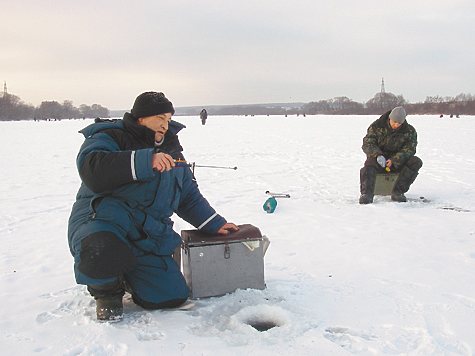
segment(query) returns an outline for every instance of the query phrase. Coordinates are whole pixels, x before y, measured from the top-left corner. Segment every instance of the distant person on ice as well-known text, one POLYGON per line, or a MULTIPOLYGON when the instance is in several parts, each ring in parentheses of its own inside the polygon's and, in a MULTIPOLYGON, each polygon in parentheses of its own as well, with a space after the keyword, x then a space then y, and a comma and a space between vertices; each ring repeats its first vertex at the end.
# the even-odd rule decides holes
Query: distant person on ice
POLYGON ((200 118, 203 126, 204 125, 205 125, 207 118, 208 115, 206 109, 203 108, 201 112, 200 113, 200 118))
POLYGON ((368 204, 373 202, 376 174, 379 172, 385 172, 387 166, 391 172, 399 173, 399 177, 395 183, 391 196, 391 199, 398 202, 406 202, 407 200, 404 194, 408 191, 410 186, 415 180, 422 165, 421 159, 415 156, 417 143, 417 134, 415 129, 406 120, 406 113, 403 107, 397 107, 385 113, 377 120, 370 125, 364 138, 362 148, 367 157, 364 166, 360 172, 360 187, 361 195, 359 201, 360 204, 368 204))
POLYGON ((189 290, 177 264, 171 257, 173 250, 182 243, 180 236, 172 230, 173 223, 169 217, 174 213, 204 232, 211 234, 225 234, 230 230, 238 230, 237 225, 228 222, 215 211, 201 194, 189 167, 175 167, 174 159, 184 159, 177 134, 184 126, 171 120, 174 110, 172 104, 161 92, 146 92, 137 97, 130 113, 125 113, 123 120, 97 122, 79 131, 86 137, 77 157, 77 165, 82 182, 69 220, 68 237, 71 252, 74 257, 74 269, 77 283, 87 285, 90 293, 96 300, 97 319, 113 321, 122 319, 123 310, 122 298, 126 290, 131 293, 134 302, 145 309, 173 308, 182 305, 188 298, 189 290))

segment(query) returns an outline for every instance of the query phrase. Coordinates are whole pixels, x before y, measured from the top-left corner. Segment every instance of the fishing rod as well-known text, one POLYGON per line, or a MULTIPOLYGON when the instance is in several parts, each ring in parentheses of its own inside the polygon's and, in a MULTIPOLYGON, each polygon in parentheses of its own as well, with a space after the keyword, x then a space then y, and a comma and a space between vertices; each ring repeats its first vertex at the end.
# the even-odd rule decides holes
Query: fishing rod
POLYGON ((273 193, 269 191, 267 191, 264 193, 273 196, 271 197, 280 198, 290 198, 290 194, 278 193, 273 193))
POLYGON ((290 194, 282 193, 273 193, 269 191, 264 192, 272 197, 267 199, 263 206, 263 209, 268 213, 273 213, 277 206, 277 202, 276 198, 290 198, 290 194))
POLYGON ((174 160, 176 168, 177 167, 190 167, 194 175, 194 171, 195 167, 206 168, 226 169, 238 170, 237 169, 237 167, 216 166, 212 165, 198 165, 194 163, 196 162, 189 162, 185 160, 180 159, 174 160))

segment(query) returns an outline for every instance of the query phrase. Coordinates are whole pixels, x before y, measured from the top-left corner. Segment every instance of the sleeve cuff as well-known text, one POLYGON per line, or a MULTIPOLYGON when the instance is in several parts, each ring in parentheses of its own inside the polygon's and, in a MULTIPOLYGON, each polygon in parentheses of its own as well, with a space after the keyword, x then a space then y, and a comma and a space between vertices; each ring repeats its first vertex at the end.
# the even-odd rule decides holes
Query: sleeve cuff
POLYGON ((154 174, 152 167, 152 157, 154 150, 152 149, 140 149, 142 150, 132 151, 131 156, 131 167, 132 175, 134 180, 138 180, 148 178, 153 176, 154 174))
POLYGON ((211 234, 215 234, 222 226, 226 224, 227 221, 221 216, 215 212, 213 215, 212 215, 201 224, 198 228, 198 229, 203 231, 203 232, 211 234))

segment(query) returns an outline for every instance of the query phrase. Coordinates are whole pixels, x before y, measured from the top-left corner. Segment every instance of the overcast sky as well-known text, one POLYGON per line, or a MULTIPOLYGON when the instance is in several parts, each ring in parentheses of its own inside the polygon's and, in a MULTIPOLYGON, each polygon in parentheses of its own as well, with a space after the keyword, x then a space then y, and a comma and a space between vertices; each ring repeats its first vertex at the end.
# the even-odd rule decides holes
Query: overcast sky
POLYGON ((136 96, 146 90, 162 91, 177 106, 318 101, 344 95, 360 103, 369 100, 379 91, 384 77, 386 93, 401 94, 410 102, 424 101, 427 95, 454 96, 461 93, 475 93, 475 0, 400 0, 396 1, 368 0, 311 0, 305 1, 251 0, 207 0, 203 1, 177 0, 132 1, 128 0, 17 0, 4 2, 1 6, 0 79, 7 82, 8 92, 35 106, 46 100, 72 100, 74 105, 98 103, 111 109, 130 109, 136 96))

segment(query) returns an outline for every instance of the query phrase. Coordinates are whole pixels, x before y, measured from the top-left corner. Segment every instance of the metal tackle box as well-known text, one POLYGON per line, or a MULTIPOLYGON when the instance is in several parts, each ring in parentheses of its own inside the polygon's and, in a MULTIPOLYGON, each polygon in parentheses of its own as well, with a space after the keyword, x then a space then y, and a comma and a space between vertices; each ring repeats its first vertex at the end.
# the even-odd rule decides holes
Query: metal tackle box
MULTIPOLYGON (((239 230, 225 235, 208 235, 196 230, 181 230, 182 242, 180 254, 183 261, 183 274, 190 289, 192 299, 222 295, 240 289, 265 289, 264 272, 264 254, 269 242, 268 238, 263 236, 258 228, 249 224, 239 225, 239 230)), ((179 264, 179 259, 175 252, 175 258, 179 264)))

